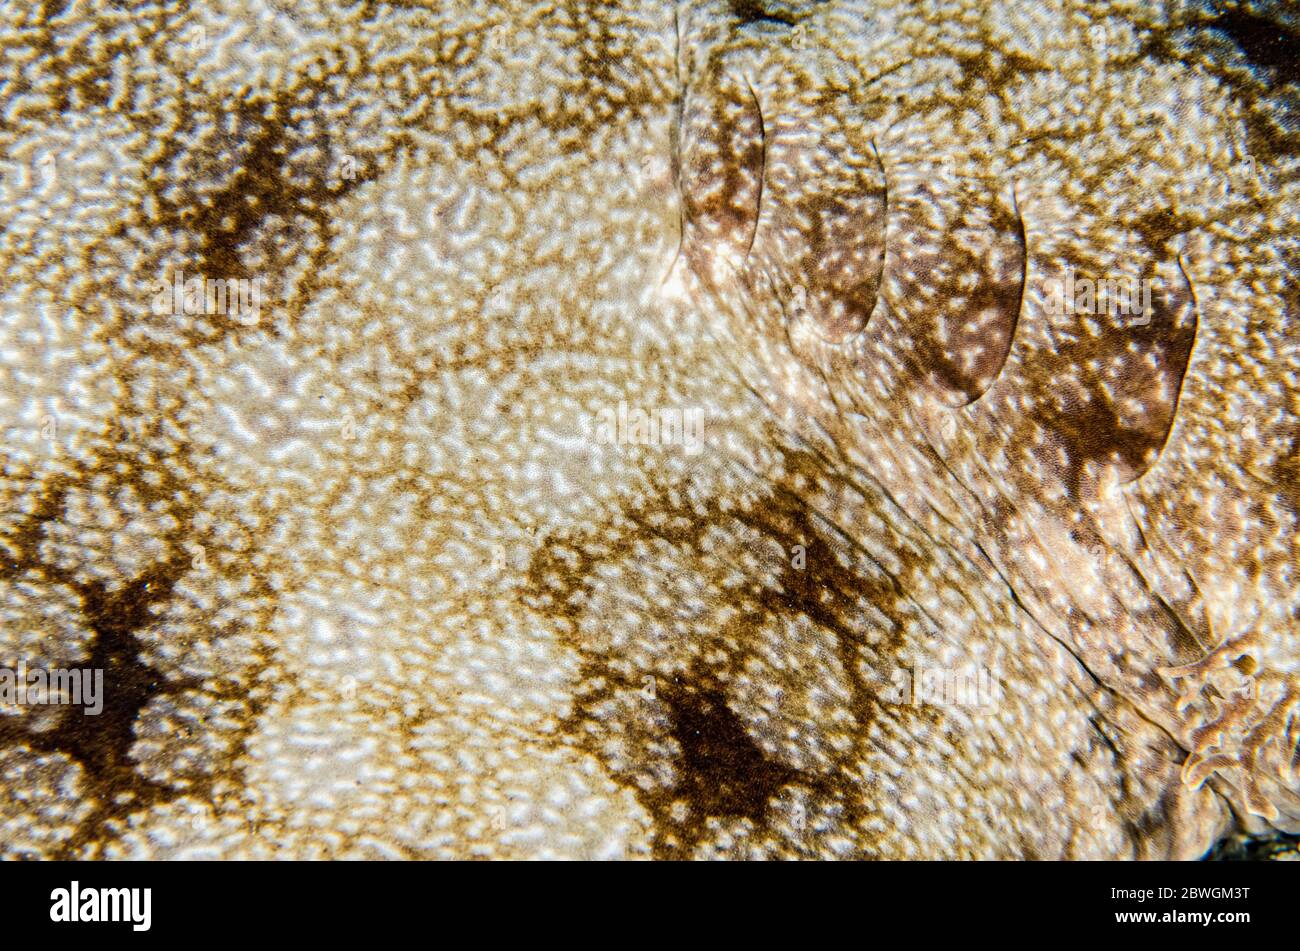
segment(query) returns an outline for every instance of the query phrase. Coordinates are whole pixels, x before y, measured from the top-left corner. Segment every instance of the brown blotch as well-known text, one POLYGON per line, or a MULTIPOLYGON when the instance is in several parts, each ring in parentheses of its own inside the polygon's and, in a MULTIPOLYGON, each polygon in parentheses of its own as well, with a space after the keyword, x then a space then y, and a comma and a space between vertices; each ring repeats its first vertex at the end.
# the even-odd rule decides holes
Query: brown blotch
POLYGON ((77 707, 64 710, 55 729, 35 731, 0 717, 0 745, 24 745, 34 752, 66 754, 81 767, 84 793, 93 803, 92 810, 62 847, 57 858, 75 858, 105 832, 104 824, 159 802, 170 801, 182 794, 138 775, 129 754, 135 739, 134 726, 140 713, 155 696, 196 684, 185 681, 169 682, 142 659, 134 632, 153 619, 153 608, 167 599, 185 567, 176 561, 155 566, 119 591, 110 592, 101 584, 77 584, 63 572, 49 568, 42 572, 73 588, 80 597, 87 622, 95 634, 91 655, 78 668, 103 671, 102 711, 96 716, 85 715, 77 707))
MULTIPOLYGON (((314 113, 329 89, 324 80, 315 85, 301 85, 266 98, 259 93, 228 108, 190 109, 186 114, 186 131, 209 123, 219 128, 220 154, 226 153, 225 131, 234 129, 233 167, 220 168, 221 159, 204 154, 205 142, 192 153, 181 153, 171 143, 154 164, 149 180, 155 202, 145 205, 151 223, 194 235, 194 261, 185 265, 186 275, 218 280, 263 278, 263 308, 277 301, 302 304, 314 295, 328 257, 334 204, 377 174, 378 156, 357 154, 352 176, 334 175, 331 141, 326 133, 300 134, 299 127, 311 127, 314 113), (309 248, 310 259, 298 288, 282 287, 279 278, 291 267, 273 230, 257 241, 258 230, 273 222, 295 235, 288 248, 309 248), (225 178, 224 184, 216 192, 200 194, 177 185, 213 173, 225 178), (291 164, 290 155, 310 145, 323 157, 313 166, 291 164), (249 255, 259 251, 269 256, 265 264, 252 268, 245 262, 249 255)), ((223 314, 204 314, 199 325, 202 338, 240 331, 243 325, 223 314)), ((171 281, 170 273, 157 278, 171 281)))
POLYGON ((192 566, 185 541, 195 542, 216 556, 223 546, 192 530, 195 515, 190 494, 182 484, 186 466, 180 459, 153 469, 162 479, 146 479, 141 459, 150 455, 145 448, 159 429, 146 418, 122 418, 110 431, 92 440, 93 452, 87 469, 68 473, 17 495, 28 497, 27 512, 9 512, 0 521, 0 577, 11 580, 25 577, 67 587, 76 593, 85 622, 93 633, 89 657, 74 664, 78 669, 103 670, 103 709, 93 717, 75 707, 61 708, 53 729, 38 730, 9 717, 0 717, 0 747, 23 746, 37 753, 62 754, 81 766, 81 795, 92 807, 53 857, 63 859, 94 858, 121 829, 129 815, 188 796, 214 805, 235 801, 244 784, 238 758, 269 698, 269 686, 257 682, 257 676, 270 667, 270 654, 259 648, 253 670, 243 671, 246 681, 220 675, 209 681, 169 673, 145 656, 149 648, 139 638, 172 599, 174 587, 192 566), (78 568, 47 561, 40 551, 49 529, 64 521, 68 495, 76 487, 92 488, 110 496, 129 484, 144 504, 175 519, 180 527, 166 537, 167 556, 115 589, 101 580, 87 581, 78 568), (157 698, 195 692, 239 705, 240 712, 228 753, 164 784, 144 776, 131 755, 142 711, 157 698))
MULTIPOLYGON (((573 535, 552 534, 529 565, 522 603, 561 622, 564 642, 582 659, 571 712, 559 725, 570 740, 605 764, 608 774, 636 796, 655 828, 653 850, 661 858, 688 858, 728 820, 744 819, 748 841, 755 844, 782 837, 782 847, 811 851, 805 832, 789 825, 788 801, 781 811, 774 808, 782 796, 800 795, 811 809, 835 816, 837 832, 854 835, 871 807, 857 767, 870 725, 883 703, 868 680, 860 634, 854 629, 862 598, 891 619, 906 614, 904 584, 849 552, 804 498, 827 471, 827 462, 809 453, 791 452, 772 476, 771 494, 751 504, 725 505, 718 497, 690 504, 664 489, 651 503, 624 510, 608 524, 573 535), (747 550, 774 552, 775 577, 748 575, 730 590, 737 614, 714 628, 678 641, 648 668, 607 649, 592 621, 597 583, 603 564, 636 564, 642 546, 667 541, 692 567, 704 564, 706 532, 725 526, 743 526, 766 541, 747 550), (763 637, 785 621, 809 623, 829 635, 837 653, 856 738, 852 748, 832 752, 829 767, 812 772, 799 769, 762 745, 733 686, 752 660, 762 661, 763 637), (797 544, 806 550, 800 568, 790 556, 797 544)), ((906 714, 938 724, 937 711, 917 707, 906 714)), ((893 633, 874 649, 887 655, 899 644, 893 633)), ((740 567, 732 562, 722 571, 728 575, 740 567)))
POLYGON ((693 811, 706 816, 742 816, 760 823, 765 816, 770 800, 782 786, 799 778, 796 771, 765 756, 746 732, 740 719, 729 708, 724 694, 705 678, 687 678, 685 687, 671 680, 660 689, 669 708, 673 735, 681 751, 678 763, 680 776, 675 792, 692 803, 693 811))

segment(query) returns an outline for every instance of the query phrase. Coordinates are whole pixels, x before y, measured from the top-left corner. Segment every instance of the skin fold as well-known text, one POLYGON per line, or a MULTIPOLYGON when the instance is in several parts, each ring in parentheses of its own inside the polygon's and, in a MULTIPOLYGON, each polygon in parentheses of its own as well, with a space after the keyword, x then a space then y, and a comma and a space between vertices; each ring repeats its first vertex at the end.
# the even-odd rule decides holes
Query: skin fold
POLYGON ((0 428, 0 664, 104 670, 104 708, 0 705, 0 856, 40 858, 1166 858, 1197 858, 1228 833, 1300 833, 1300 660, 1297 585, 1300 202, 1300 24, 1269 4, 885 2, 125 3, 8 4, 0 26, 0 428), (176 276, 264 281, 255 313, 186 313, 166 290, 176 276), (1056 304, 1065 280, 1148 279, 1150 304, 1136 317, 1056 304), (933 687, 967 673, 975 693, 933 687))

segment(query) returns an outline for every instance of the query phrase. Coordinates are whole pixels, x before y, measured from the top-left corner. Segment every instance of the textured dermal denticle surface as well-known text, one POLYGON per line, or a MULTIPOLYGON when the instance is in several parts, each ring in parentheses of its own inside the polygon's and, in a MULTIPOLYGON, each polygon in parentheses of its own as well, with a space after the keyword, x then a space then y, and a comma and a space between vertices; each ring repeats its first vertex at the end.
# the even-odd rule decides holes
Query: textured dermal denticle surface
POLYGON ((1282 109, 1265 82, 1189 14, 1037 5, 626 1, 556 4, 146 7, 129 15, 105 3, 5 14, 0 398, 5 447, 0 499, 0 665, 16 657, 106 669, 106 710, 97 722, 58 707, 0 711, 0 848, 6 855, 331 856, 1193 856, 1230 822, 1295 828, 1297 491, 1294 332, 1297 195, 1282 109), (258 319, 154 310, 154 286, 174 276, 269 279, 258 319), (1049 309, 1049 281, 1158 277, 1142 319, 1049 309), (914 702, 898 675, 981 670, 995 689, 969 704, 914 702), (702 431, 607 424, 642 412, 703 420, 702 431))
MULTIPOLYGON (((1277 293, 1288 279, 1278 257, 1295 222, 1294 187, 1263 197, 1257 166, 1239 161, 1273 120, 1259 74, 1224 73, 1209 59, 1199 73, 1162 58, 1143 64, 1118 52, 1152 42, 1152 23, 1072 22, 1064 11, 1015 12, 995 7, 984 21, 937 26, 929 57, 907 57, 895 35, 874 36, 871 53, 838 43, 833 12, 802 17, 800 43, 752 42, 753 30, 779 35, 776 23, 738 24, 718 45, 741 50, 719 94, 733 108, 762 103, 762 123, 749 121, 735 174, 744 174, 743 201, 760 196, 751 245, 783 242, 780 261, 798 261, 817 247, 812 228, 780 229, 800 191, 834 195, 835 176, 802 175, 842 148, 835 134, 843 123, 877 155, 884 179, 847 190, 866 203, 880 197, 887 225, 837 237, 839 251, 873 256, 878 235, 884 272, 859 319, 835 324, 819 306, 840 289, 815 277, 764 293, 744 267, 721 272, 719 303, 731 314, 737 348, 756 327, 765 333, 746 366, 753 387, 774 405, 798 404, 803 436, 857 461, 924 523, 927 508, 945 515, 936 540, 958 527, 953 544, 996 569, 1045 633, 1059 638, 1091 673, 1192 750, 1181 777, 1190 790, 1219 769, 1235 812, 1294 826, 1295 657, 1279 657, 1295 629, 1295 547, 1274 521, 1295 525, 1294 477, 1273 467, 1267 481, 1244 487, 1239 466, 1266 445, 1269 459, 1289 441, 1292 395, 1275 402, 1295 377, 1293 345, 1266 356, 1247 343, 1255 373, 1277 383, 1232 397, 1244 321, 1257 320, 1292 341, 1293 306, 1277 293), (769 146, 758 161, 752 142, 784 124, 816 130, 783 156, 769 146), (930 433, 935 453, 899 451, 898 425, 930 433), (1250 441, 1221 441, 1223 419, 1234 415, 1250 419, 1250 441), (841 88, 854 89, 852 119, 837 123, 832 103, 841 88), (1252 546, 1249 582, 1226 555, 1252 546), (1209 528, 1224 504, 1236 511, 1230 524, 1209 528), (1094 48, 1089 30, 1105 32, 1107 42, 1094 48), (1265 416, 1275 439, 1256 437, 1265 416), (773 182, 800 181, 790 196, 773 182), (800 318, 823 334, 800 335, 800 318), (1159 658, 1197 659, 1186 667, 1159 658), (1052 23, 1014 23, 1038 15, 1052 23), (765 56, 784 69, 764 71, 765 56)), ((865 35, 890 17, 871 11, 865 35)))

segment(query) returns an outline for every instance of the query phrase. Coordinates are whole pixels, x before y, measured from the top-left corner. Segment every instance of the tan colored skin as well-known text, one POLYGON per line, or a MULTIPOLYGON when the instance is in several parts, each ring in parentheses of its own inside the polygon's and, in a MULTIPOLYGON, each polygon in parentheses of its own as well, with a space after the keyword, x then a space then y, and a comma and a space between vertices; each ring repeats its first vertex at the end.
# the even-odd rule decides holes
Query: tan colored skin
POLYGON ((0 661, 105 668, 105 713, 10 707, 0 718, 0 848, 6 856, 1197 857, 1229 829, 1297 831, 1297 379, 1295 266, 1300 194, 1281 78, 1192 10, 1134 5, 859 3, 453 3, 353 7, 49 5, 4 25, 0 418, 6 434, 0 509, 0 661), (150 312, 153 284, 179 270, 212 278, 267 276, 274 290, 256 322, 150 312), (1047 280, 1065 274, 1158 278, 1147 322, 1047 312, 1047 280), (601 444, 597 421, 621 402, 633 408, 705 408, 705 446, 601 444), (997 697, 983 706, 907 702, 893 687, 897 670, 986 670, 997 697))

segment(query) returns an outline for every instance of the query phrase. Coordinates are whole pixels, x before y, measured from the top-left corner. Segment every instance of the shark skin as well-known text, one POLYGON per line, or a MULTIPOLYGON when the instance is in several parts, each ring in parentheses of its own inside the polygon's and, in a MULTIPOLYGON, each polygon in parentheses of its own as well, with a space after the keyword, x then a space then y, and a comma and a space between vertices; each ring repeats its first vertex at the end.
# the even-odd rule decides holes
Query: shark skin
POLYGON ((102 711, 0 698, 0 856, 8 858, 1198 858, 1225 837, 1300 834, 1300 291, 1300 20, 1278 8, 1176 3, 705 2, 147 3, 74 2, 8 6, 0 23, 0 669, 103 670, 102 711))

